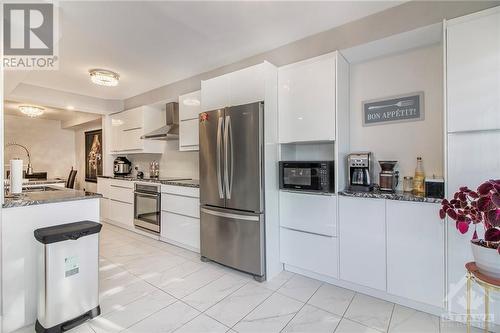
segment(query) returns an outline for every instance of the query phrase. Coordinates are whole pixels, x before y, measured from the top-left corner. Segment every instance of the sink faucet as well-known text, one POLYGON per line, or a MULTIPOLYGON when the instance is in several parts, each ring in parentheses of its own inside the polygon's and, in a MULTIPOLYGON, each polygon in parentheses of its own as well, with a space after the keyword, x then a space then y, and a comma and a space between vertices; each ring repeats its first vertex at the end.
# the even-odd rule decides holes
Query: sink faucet
POLYGON ((5 145, 6 148, 12 146, 17 146, 23 148, 26 152, 28 159, 28 163, 26 173, 26 175, 33 175, 33 169, 31 163, 31 159, 29 151, 26 146, 16 143, 12 142, 14 143, 9 143, 5 145))

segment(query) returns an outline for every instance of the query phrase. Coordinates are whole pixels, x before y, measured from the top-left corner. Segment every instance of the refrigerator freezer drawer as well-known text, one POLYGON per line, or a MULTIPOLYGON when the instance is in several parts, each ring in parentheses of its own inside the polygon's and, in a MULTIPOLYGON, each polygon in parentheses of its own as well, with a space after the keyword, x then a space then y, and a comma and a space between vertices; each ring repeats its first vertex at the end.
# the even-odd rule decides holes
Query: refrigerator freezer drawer
POLYGON ((264 237, 264 215, 260 214, 242 213, 237 211, 224 209, 215 209, 204 207, 201 210, 201 256, 233 268, 261 277, 265 276, 264 237))

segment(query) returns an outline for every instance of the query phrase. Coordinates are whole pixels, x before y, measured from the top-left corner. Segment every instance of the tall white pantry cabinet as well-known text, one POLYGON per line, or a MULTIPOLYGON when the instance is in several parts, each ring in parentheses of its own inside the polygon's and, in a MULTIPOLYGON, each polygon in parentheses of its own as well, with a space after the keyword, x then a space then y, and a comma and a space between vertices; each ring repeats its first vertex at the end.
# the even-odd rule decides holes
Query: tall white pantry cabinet
MULTIPOLYGON (((500 178, 500 6, 491 9, 454 19, 446 22, 446 148, 447 197, 451 197, 460 186, 475 188, 484 180, 500 178)), ((465 272, 464 263, 473 259, 469 242, 473 232, 473 228, 465 235, 458 234, 453 223, 448 223, 448 282, 447 295, 449 312, 457 314, 465 314, 465 272)), ((495 323, 500 324, 500 305, 498 300, 492 299, 490 310, 494 315, 495 323)), ((473 313, 484 314, 484 303, 472 308, 473 313)), ((482 301, 482 292, 476 288, 477 295, 482 301)))

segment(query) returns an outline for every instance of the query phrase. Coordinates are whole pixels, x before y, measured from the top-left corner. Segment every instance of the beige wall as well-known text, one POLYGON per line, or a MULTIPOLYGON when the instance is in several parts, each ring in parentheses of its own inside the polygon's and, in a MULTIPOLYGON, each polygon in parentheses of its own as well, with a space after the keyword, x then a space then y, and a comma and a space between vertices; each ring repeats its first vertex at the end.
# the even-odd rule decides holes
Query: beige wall
MULTIPOLYGON (((443 82, 442 45, 439 44, 358 64, 351 65, 350 98, 350 143, 352 151, 372 151, 375 155, 375 160, 399 160, 400 183, 402 187, 402 176, 413 176, 416 163, 416 156, 423 156, 424 166, 427 175, 443 175, 443 82), (419 91, 424 91, 425 120, 420 121, 362 127, 362 101, 380 98, 419 91)), ((374 172, 374 181, 378 183, 379 166, 377 162, 374 172)))
MULTIPOLYGON (((75 189, 84 190, 93 192, 97 192, 97 184, 92 182, 86 182, 85 179, 85 132, 95 130, 102 129, 102 124, 100 119, 85 125, 79 126, 75 131, 75 144, 74 148, 75 152, 76 160, 77 177, 75 183, 75 189)), ((104 155, 104 149, 103 152, 104 155)))
MULTIPOLYGON (((60 121, 4 115, 4 139, 5 143, 15 142, 27 146, 31 154, 31 160, 35 172, 47 171, 49 178, 67 178, 71 167, 75 165, 75 131, 62 129, 60 121)), ((18 147, 9 147, 4 150, 5 158, 5 164, 8 165, 10 159, 17 157, 23 159, 26 166, 27 158, 24 150, 18 147)))

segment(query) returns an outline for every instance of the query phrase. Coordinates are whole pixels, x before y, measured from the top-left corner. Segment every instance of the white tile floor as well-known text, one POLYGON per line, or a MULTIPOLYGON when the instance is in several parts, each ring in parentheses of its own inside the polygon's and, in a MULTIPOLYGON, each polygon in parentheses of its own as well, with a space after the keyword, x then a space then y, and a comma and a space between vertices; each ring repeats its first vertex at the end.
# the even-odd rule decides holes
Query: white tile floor
MULTIPOLYGON (((101 233, 100 250, 100 301, 102 315, 70 332, 75 333, 98 333, 123 332, 132 333, 181 332, 185 333, 206 332, 238 332, 243 333, 300 332, 371 333, 386 332, 445 333, 465 332, 465 328, 456 323, 441 323, 439 318, 420 312, 289 272, 284 272, 270 281, 258 283, 249 276, 213 263, 201 263, 198 254, 115 227, 105 224, 101 233)), ((28 327, 17 332, 34 332, 33 327, 28 327)))

